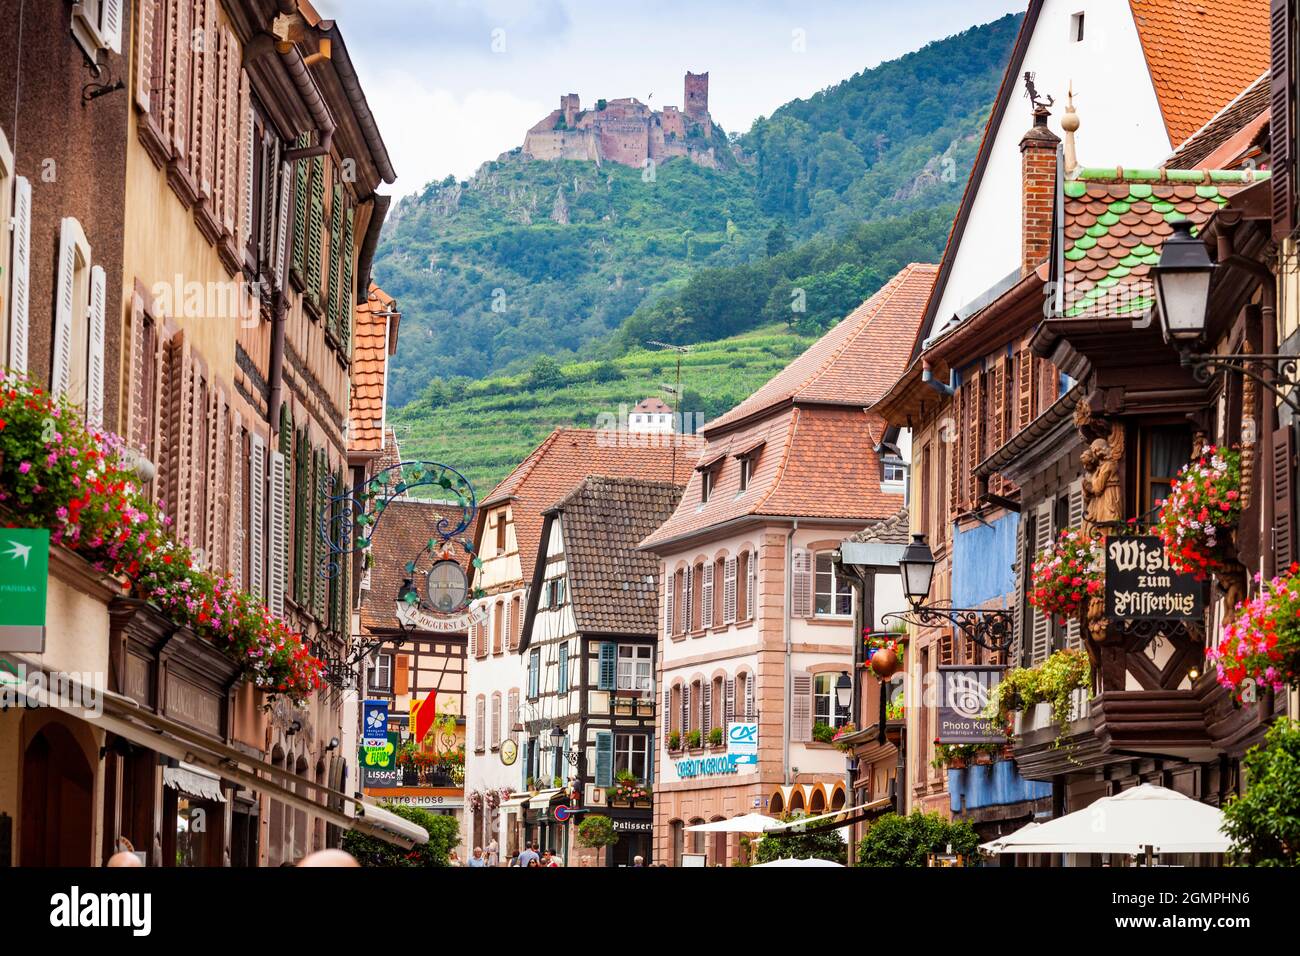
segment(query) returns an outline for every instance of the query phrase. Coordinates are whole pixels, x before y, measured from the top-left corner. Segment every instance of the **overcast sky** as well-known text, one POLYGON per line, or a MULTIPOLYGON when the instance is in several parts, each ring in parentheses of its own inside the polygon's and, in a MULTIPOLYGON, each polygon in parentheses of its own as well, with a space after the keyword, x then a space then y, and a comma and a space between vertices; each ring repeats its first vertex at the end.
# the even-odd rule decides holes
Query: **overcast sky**
POLYGON ((312 0, 322 16, 337 19, 399 176, 392 193, 404 196, 451 172, 464 179, 485 161, 521 143, 526 129, 556 106, 562 93, 578 92, 585 107, 602 97, 634 96, 654 107, 682 104, 682 77, 687 70, 710 73, 710 112, 727 132, 741 132, 788 100, 807 95, 934 40, 1027 7, 1023 0, 604 0, 312 0))

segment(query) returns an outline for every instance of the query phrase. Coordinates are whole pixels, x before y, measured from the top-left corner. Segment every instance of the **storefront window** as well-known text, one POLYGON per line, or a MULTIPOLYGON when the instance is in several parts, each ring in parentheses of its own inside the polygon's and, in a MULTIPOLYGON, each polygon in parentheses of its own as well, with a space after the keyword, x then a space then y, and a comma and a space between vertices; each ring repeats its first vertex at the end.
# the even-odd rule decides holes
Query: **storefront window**
POLYGON ((653 689, 652 657, 652 648, 648 645, 619 645, 617 651, 617 690, 649 691, 653 689))
POLYGON ((838 728, 848 721, 850 713, 849 707, 841 708, 836 700, 835 685, 838 675, 834 673, 817 674, 814 679, 814 723, 819 723, 838 728))
POLYGON ((639 781, 645 781, 648 762, 647 758, 650 736, 640 734, 615 734, 615 775, 626 772, 631 774, 639 781))
POLYGON ((823 552, 816 555, 815 596, 815 611, 817 615, 851 616, 853 612, 852 591, 849 581, 834 569, 830 552, 823 552))

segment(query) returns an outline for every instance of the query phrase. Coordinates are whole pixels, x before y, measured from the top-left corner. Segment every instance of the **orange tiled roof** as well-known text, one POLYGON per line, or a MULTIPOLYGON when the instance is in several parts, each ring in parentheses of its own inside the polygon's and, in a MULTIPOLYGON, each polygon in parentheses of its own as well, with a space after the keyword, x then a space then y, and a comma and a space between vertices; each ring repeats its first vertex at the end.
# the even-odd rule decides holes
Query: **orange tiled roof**
POLYGON ((1269 0, 1129 0, 1149 70, 1171 142, 1179 145, 1197 131, 1268 67, 1270 57, 1269 0))
POLYGON ((395 338, 388 335, 390 316, 378 314, 397 310, 395 301, 372 282, 366 303, 358 306, 355 312, 349 442, 349 452, 376 453, 381 452, 384 441, 383 428, 387 358, 395 345, 395 338))
POLYGON ((643 547, 657 550, 670 542, 740 518, 764 516, 826 517, 866 522, 893 516, 904 503, 901 495, 881 492, 881 463, 874 448, 884 436, 887 425, 879 415, 863 410, 885 393, 905 368, 936 272, 934 265, 911 264, 903 269, 872 297, 753 395, 704 429, 708 442, 699 462, 708 463, 714 480, 708 501, 702 501, 703 480, 697 468, 673 517, 642 542, 643 547), (740 490, 740 459, 760 445, 747 488, 740 490))
POLYGON ((871 297, 747 399, 705 426, 704 433, 710 437, 722 429, 786 401, 826 402, 861 407, 869 406, 886 392, 904 368, 914 340, 920 315, 926 304, 937 270, 936 265, 913 263, 905 267, 871 297))
POLYGON ((658 435, 590 429, 562 428, 556 429, 481 502, 477 534, 481 536, 487 509, 510 500, 523 580, 531 581, 537 554, 544 512, 566 496, 589 475, 636 478, 652 481, 672 481, 682 484, 698 459, 704 440, 694 435, 658 435))

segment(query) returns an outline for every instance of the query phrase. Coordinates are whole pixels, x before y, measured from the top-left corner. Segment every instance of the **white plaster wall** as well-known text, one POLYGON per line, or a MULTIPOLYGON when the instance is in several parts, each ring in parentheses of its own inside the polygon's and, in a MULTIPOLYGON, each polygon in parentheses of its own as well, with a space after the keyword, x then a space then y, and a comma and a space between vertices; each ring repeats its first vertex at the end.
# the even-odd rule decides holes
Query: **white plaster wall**
POLYGON ((991 153, 929 335, 961 308, 1019 267, 1021 255, 1021 157, 1018 144, 1033 122, 1022 79, 1024 71, 1035 72, 1039 94, 1056 97, 1049 125, 1058 137, 1068 89, 1072 83, 1081 127, 1076 135, 1079 162, 1084 166, 1156 167, 1175 146, 1169 140, 1130 8, 1124 0, 1045 0, 1007 108, 998 127, 991 153), (1071 15, 1085 12, 1085 39, 1077 44, 1070 39, 1071 15))

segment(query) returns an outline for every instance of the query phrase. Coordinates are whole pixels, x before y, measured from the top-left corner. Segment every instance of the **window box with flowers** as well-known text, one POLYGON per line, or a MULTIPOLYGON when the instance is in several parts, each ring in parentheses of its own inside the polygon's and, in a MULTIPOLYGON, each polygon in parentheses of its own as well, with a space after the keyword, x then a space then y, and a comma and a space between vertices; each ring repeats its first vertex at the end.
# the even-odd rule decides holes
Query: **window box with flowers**
POLYGON ((1062 531, 1052 548, 1039 553, 1034 559, 1028 601, 1036 609, 1064 623, 1080 616, 1089 598, 1101 590, 1100 550, 1096 541, 1085 536, 1078 528, 1067 528, 1062 531))
POLYGON ((643 804, 648 805, 651 800, 652 789, 650 785, 639 780, 629 771, 621 771, 616 778, 615 785, 606 790, 607 801, 610 805, 635 807, 643 804))
POLYGON ((857 732, 856 726, 851 722, 847 722, 839 727, 834 733, 831 739, 831 743, 840 751, 846 753, 851 753, 853 749, 852 744, 846 739, 857 732))
POLYGON ((715 727, 710 729, 708 736, 708 745, 710 749, 722 749, 725 745, 725 735, 722 727, 715 727))
POLYGON ((1258 590, 1254 597, 1235 606, 1217 642, 1207 653, 1208 660, 1215 667, 1218 681, 1239 701, 1247 696, 1247 689, 1263 686, 1280 692, 1288 685, 1300 684, 1300 564, 1293 562, 1284 574, 1265 581, 1257 574, 1258 590))
POLYGON ((116 435, 86 426, 81 412, 66 399, 53 397, 36 380, 8 371, 0 379, 0 508, 6 525, 50 529, 52 544, 80 555, 102 573, 118 578, 125 596, 147 601, 173 622, 209 642, 235 663, 255 687, 269 694, 264 706, 271 707, 277 694, 301 705, 322 685, 323 663, 307 651, 301 637, 263 603, 220 574, 199 568, 191 550, 169 538, 170 520, 151 499, 129 463, 125 443, 116 435))
POLYGON ((1041 703, 1048 704, 1058 732, 1053 745, 1058 748, 1066 741, 1074 711, 1075 691, 1091 692, 1091 667, 1087 654, 1082 651, 1064 649, 1054 653, 1034 668, 1011 668, 991 692, 985 716, 999 726, 1009 726, 1011 713, 1026 711, 1041 703))
POLYGON ((1243 505, 1241 485, 1241 456, 1239 451, 1211 446, 1181 469, 1160 509, 1155 528, 1165 547, 1168 562, 1176 571, 1193 574, 1199 581, 1210 575, 1231 572, 1236 564, 1233 552, 1233 536, 1240 519, 1243 505))
POLYGON ((682 747, 683 741, 682 734, 679 730, 674 730, 669 733, 667 742, 668 750, 674 752, 679 751, 682 747))
POLYGON ((1002 754, 1002 745, 989 743, 985 744, 943 744, 935 737, 935 755, 929 764, 936 770, 959 770, 971 765, 990 765, 1002 754))
POLYGON ((702 732, 698 729, 693 729, 687 732, 685 739, 687 749, 694 750, 702 749, 702 732))

